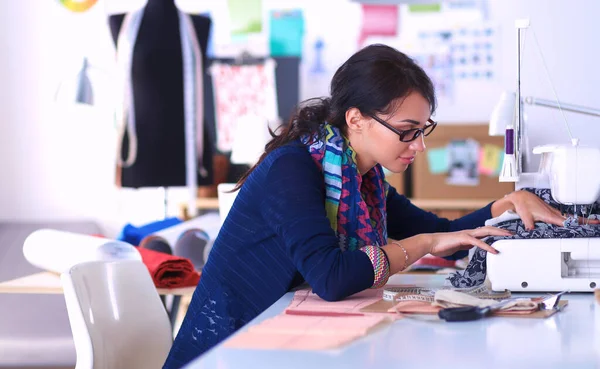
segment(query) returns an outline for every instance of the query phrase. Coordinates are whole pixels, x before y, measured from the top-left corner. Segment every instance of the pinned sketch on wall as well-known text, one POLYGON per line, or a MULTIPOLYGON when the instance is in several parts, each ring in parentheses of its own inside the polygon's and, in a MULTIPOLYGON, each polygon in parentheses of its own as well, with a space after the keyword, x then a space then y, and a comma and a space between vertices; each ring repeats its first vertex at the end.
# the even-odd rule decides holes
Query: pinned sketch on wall
POLYGON ((452 61, 452 57, 447 40, 452 35, 448 32, 444 31, 434 32, 436 33, 423 32, 419 34, 419 48, 409 54, 425 71, 432 81, 435 87, 437 96, 452 98, 454 91, 454 73, 452 61))
POLYGON ((228 0, 228 4, 231 26, 231 36, 245 36, 249 34, 259 33, 262 32, 262 0, 228 0))
POLYGON ((264 119, 264 122, 276 122, 278 118, 278 113, 275 83, 275 60, 267 59, 264 63, 248 65, 234 65, 222 63, 213 63, 210 68, 212 77, 215 100, 215 111, 217 127, 217 149, 222 152, 231 152, 238 121, 244 121, 245 117, 250 116, 256 119, 264 119))
POLYGON ((479 24, 468 27, 461 27, 454 31, 450 41, 450 45, 452 60, 454 67, 455 78, 460 79, 483 80, 492 80, 495 78, 497 65, 495 52, 497 47, 496 35, 498 32, 496 28, 488 24, 479 24))
POLYGON ((417 47, 412 48, 409 53, 426 72, 432 80, 440 97, 453 99, 456 84, 465 81, 491 81, 497 78, 498 71, 497 54, 497 38, 498 30, 492 25, 485 23, 477 23, 472 25, 465 25, 450 29, 439 29, 423 30, 417 33, 417 47))
POLYGON ((478 164, 479 158, 479 144, 476 140, 468 139, 466 140, 456 140, 450 141, 447 148, 448 152, 448 175, 446 179, 446 183, 452 185, 471 186, 475 186, 479 184, 479 168, 478 164))
POLYGON ((271 10, 269 22, 270 30, 270 56, 293 56, 298 57, 302 56, 302 50, 304 31, 304 20, 302 10, 298 9, 292 10, 271 10))
POLYGON ((362 4, 362 18, 361 29, 358 44, 359 48, 363 47, 366 40, 369 36, 396 36, 398 31, 399 10, 397 5, 370 5, 362 4))

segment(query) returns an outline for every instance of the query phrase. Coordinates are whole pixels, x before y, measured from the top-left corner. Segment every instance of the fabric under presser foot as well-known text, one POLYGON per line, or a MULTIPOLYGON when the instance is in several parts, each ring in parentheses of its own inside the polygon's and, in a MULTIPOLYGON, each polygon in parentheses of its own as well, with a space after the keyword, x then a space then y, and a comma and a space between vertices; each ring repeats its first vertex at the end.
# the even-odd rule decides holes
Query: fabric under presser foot
MULTIPOLYGON (((581 225, 576 222, 566 222, 562 227, 540 222, 536 222, 533 230, 526 230, 523 222, 517 216, 506 216, 506 220, 500 219, 493 223, 495 227, 511 231, 514 235, 507 237, 488 237, 482 240, 490 245, 497 241, 507 239, 539 239, 562 238, 589 238, 600 237, 600 226, 585 224, 581 225)), ((486 252, 487 251, 477 248, 465 270, 452 273, 447 279, 454 288, 464 288, 477 286, 484 283, 486 276, 486 252)), ((538 189, 526 188, 526 190, 535 194, 551 206, 560 210, 564 210, 559 203, 553 200, 549 189, 538 189)), ((598 214, 583 214, 578 212, 586 207, 579 206, 577 216, 583 216, 592 218, 596 218, 598 214)), ((597 206, 593 206, 592 208, 598 208, 597 206)))

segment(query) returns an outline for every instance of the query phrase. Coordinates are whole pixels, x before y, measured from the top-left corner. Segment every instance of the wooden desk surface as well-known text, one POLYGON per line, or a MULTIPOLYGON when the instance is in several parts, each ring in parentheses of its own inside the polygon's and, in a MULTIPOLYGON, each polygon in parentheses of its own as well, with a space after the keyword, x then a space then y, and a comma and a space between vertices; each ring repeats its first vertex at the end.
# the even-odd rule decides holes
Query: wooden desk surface
MULTIPOLYGON (((59 275, 51 272, 42 272, 7 281, 0 282, 0 293, 31 294, 62 294, 63 292, 60 277, 59 275)), ((182 288, 173 288, 175 289, 158 288, 157 290, 160 295, 171 295, 190 296, 193 294, 195 287, 186 287, 182 288)))

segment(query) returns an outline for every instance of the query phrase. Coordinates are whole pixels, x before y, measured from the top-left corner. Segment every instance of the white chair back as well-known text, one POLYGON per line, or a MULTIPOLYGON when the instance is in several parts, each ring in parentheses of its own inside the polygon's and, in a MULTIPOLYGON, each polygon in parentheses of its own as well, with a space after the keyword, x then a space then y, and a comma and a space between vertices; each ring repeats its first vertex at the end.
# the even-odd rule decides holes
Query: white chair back
POLYGON ((131 260, 121 261, 97 261, 78 264, 61 275, 67 309, 77 355, 76 369, 142 369, 162 368, 172 344, 171 324, 147 268, 141 261, 131 260))
POLYGON ((239 192, 239 190, 234 192, 229 192, 237 185, 234 183, 222 183, 217 186, 218 199, 219 209, 219 215, 221 219, 221 224, 224 222, 239 192))

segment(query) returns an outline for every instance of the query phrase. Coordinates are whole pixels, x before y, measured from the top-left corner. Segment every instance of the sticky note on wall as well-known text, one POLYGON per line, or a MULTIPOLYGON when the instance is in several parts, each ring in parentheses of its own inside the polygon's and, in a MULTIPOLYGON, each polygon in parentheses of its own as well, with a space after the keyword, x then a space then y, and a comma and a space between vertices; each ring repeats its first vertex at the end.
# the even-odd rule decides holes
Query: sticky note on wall
POLYGON ((494 175, 498 172, 502 162, 502 148, 494 145, 486 144, 480 149, 479 168, 479 173, 486 175, 494 175))
POLYGON ((431 174, 438 174, 447 173, 449 165, 448 155, 448 151, 446 147, 441 147, 439 148, 431 148, 426 151, 427 155, 428 163, 429 170, 431 174))

